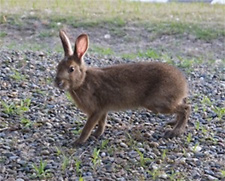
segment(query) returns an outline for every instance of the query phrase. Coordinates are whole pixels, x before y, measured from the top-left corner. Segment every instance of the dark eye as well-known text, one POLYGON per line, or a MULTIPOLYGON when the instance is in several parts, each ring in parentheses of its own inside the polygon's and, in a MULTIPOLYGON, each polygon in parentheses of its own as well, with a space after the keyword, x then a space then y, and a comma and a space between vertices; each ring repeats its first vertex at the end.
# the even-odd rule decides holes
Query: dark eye
POLYGON ((74 67, 70 67, 69 70, 70 73, 74 71, 74 67))

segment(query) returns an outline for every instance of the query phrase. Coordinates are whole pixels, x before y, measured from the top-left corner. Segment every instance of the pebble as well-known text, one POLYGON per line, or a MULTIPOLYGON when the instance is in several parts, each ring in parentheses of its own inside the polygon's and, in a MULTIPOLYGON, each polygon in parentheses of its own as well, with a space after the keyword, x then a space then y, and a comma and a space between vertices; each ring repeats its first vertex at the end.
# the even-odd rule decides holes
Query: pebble
POLYGON ((125 148, 129 148, 128 147, 124 142, 120 142, 120 146, 125 148))

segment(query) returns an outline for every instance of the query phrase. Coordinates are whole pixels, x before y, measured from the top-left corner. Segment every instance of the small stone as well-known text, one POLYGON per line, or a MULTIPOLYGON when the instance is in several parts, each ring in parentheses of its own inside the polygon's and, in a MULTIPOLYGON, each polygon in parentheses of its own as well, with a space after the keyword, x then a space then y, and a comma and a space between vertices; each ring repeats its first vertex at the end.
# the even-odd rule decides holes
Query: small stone
POLYGON ((111 35, 109 34, 105 34, 104 37, 106 39, 110 39, 111 37, 111 35))
POLYGON ((49 155, 51 153, 47 150, 42 150, 41 153, 41 155, 49 155))
POLYGON ((6 167, 2 165, 0 165, 0 173, 5 173, 6 169, 6 167))
POLYGON ((160 173, 159 177, 165 179, 169 178, 168 177, 168 176, 165 172, 161 172, 163 173, 160 173))
POLYGON ((17 178, 19 179, 16 179, 16 181, 23 181, 25 180, 21 178, 17 178))
POLYGON ((217 178, 211 175, 206 175, 209 181, 210 179, 210 181, 213 180, 219 180, 217 178))
POLYGON ((150 142, 149 145, 150 147, 154 147, 155 148, 159 147, 159 144, 156 142, 150 142))
POLYGON ((128 147, 125 143, 121 142, 120 141, 120 146, 125 148, 129 148, 128 147))
POLYGON ((106 155, 105 151, 104 153, 103 151, 101 154, 101 157, 105 157, 106 155))

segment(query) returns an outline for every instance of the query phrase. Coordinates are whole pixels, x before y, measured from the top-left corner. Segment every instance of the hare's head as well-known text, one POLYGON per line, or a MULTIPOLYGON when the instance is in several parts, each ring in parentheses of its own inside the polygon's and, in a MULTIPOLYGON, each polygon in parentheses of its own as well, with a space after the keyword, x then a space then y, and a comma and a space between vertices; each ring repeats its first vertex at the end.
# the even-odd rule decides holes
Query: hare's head
POLYGON ((64 31, 60 30, 59 34, 61 39, 64 50, 65 56, 58 65, 57 67, 57 71, 55 79, 55 85, 59 88, 63 90, 75 89, 79 87, 83 82, 86 74, 86 67, 83 58, 88 48, 88 37, 86 34, 82 34, 76 38, 75 44, 74 51, 72 51, 72 48, 69 40, 67 36, 64 31))

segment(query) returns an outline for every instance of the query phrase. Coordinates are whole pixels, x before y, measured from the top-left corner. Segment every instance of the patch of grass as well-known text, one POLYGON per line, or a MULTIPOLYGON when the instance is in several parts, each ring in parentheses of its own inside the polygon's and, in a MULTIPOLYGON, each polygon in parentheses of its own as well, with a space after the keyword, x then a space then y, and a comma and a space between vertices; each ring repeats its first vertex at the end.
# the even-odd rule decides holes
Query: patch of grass
POLYGON ((69 158, 67 156, 63 155, 63 161, 61 167, 62 171, 66 171, 64 170, 68 167, 69 163, 69 158))
POLYGON ((222 179, 223 178, 225 178, 225 170, 221 170, 222 179))
POLYGON ((147 171, 149 175, 150 174, 152 176, 152 180, 156 180, 159 176, 160 174, 160 170, 158 169, 154 169, 151 171, 149 170, 147 171))
POLYGON ((186 139, 187 140, 187 144, 191 144, 190 143, 192 140, 192 134, 190 133, 188 133, 188 135, 186 139))
POLYGON ((26 79, 26 76, 22 74, 18 71, 17 70, 13 70, 13 74, 10 75, 11 78, 18 81, 22 81, 26 79))
POLYGON ((95 171, 98 165, 99 163, 100 165, 101 160, 99 155, 100 151, 100 149, 94 148, 94 150, 92 154, 92 162, 93 166, 92 167, 95 171))
POLYGON ((76 174, 80 176, 80 178, 82 174, 81 167, 81 163, 82 163, 80 159, 76 158, 73 160, 75 160, 75 164, 76 174))
POLYGON ((53 31, 47 30, 45 31, 43 31, 39 33, 39 37, 42 38, 51 37, 56 35, 57 34, 53 31))
POLYGON ((160 59, 161 57, 161 55, 156 51, 152 49, 149 49, 145 51, 138 51, 137 53, 125 54, 122 55, 123 58, 128 59, 144 58, 154 59, 157 60, 155 59, 160 59))
POLYGON ((144 169, 146 167, 146 163, 148 163, 152 160, 149 158, 145 158, 143 153, 138 149, 136 149, 136 151, 138 154, 140 158, 140 164, 144 169))
POLYGON ((35 172, 33 176, 34 176, 41 179, 43 178, 47 178, 51 176, 50 175, 49 170, 46 170, 47 162, 42 160, 41 160, 39 164, 39 165, 32 164, 34 165, 32 165, 34 169, 35 172))
POLYGON ((114 53, 112 49, 108 48, 101 47, 97 46, 92 46, 90 50, 90 51, 98 54, 99 55, 105 56, 110 55, 114 55, 114 53))
POLYGON ((106 147, 109 142, 109 140, 105 139, 107 140, 103 140, 101 143, 100 148, 101 150, 106 148, 106 147))
POLYGON ((6 102, 2 101, 1 100, 1 104, 3 108, 3 112, 9 115, 12 115, 17 114, 21 116, 22 116, 23 113, 27 111, 29 111, 29 107, 31 102, 31 99, 29 98, 25 98, 27 99, 22 100, 21 99, 19 104, 14 102, 11 102, 10 104, 6 102))
POLYGON ((30 127, 31 125, 31 121, 29 119, 25 118, 21 118, 21 122, 24 126, 25 127, 30 127))
POLYGON ((14 102, 13 102, 9 104, 7 102, 1 101, 1 104, 3 108, 3 112, 6 114, 11 115, 16 113, 16 106, 14 102))
POLYGON ((58 29, 66 25, 70 25, 74 27, 93 27, 105 25, 112 26, 119 28, 123 27, 129 22, 138 24, 147 28, 151 33, 155 33, 158 35, 164 35, 162 34, 171 35, 178 34, 182 35, 187 33, 192 34, 197 38, 205 40, 209 40, 214 39, 220 36, 225 36, 224 23, 224 13, 225 9, 224 6, 209 6, 208 4, 196 3, 192 3, 188 4, 184 3, 156 4, 152 3, 134 2, 117 0, 113 1, 99 1, 99 2, 87 0, 79 1, 77 4, 72 1, 64 1, 52 0, 48 3, 45 3, 41 0, 31 1, 21 0, 16 2, 13 0, 1 0, 2 17, 6 17, 10 15, 6 22, 20 27, 24 22, 20 15, 31 11, 32 13, 30 16, 43 20, 47 19, 49 22, 48 26, 51 28, 58 29))
POLYGON ((221 108, 216 106, 216 107, 213 108, 213 110, 217 115, 218 119, 222 121, 223 116, 224 118, 225 112, 225 107, 221 107, 221 108))
POLYGON ((0 33, 0 38, 3 38, 7 36, 7 33, 2 31, 0 33))

